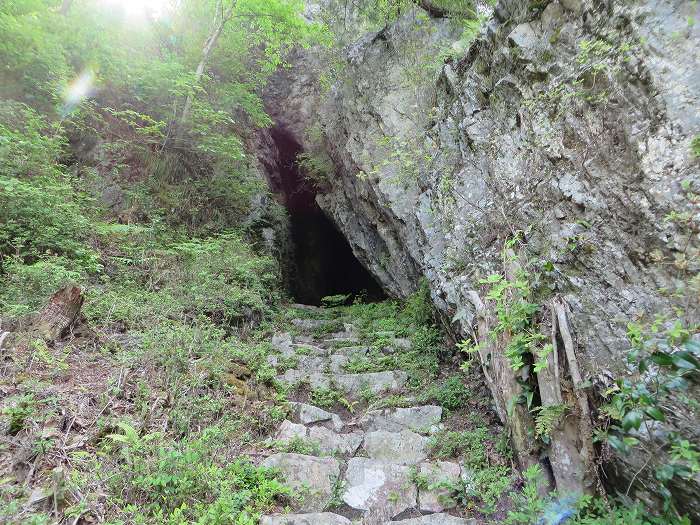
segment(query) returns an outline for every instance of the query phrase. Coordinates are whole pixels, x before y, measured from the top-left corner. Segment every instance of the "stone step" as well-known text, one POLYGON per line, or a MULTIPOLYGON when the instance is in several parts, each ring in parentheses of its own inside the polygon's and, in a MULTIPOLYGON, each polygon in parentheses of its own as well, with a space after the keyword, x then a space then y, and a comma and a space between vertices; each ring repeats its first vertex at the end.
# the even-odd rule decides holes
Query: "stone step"
POLYGON ((297 328, 304 331, 309 332, 324 328, 338 324, 338 322, 334 320, 316 319, 294 319, 290 322, 297 328))
POLYGON ((400 371, 388 371, 384 372, 363 373, 355 374, 347 374, 325 375, 321 377, 311 377, 311 387, 330 387, 335 385, 350 397, 359 397, 364 389, 367 389, 374 394, 381 394, 393 391, 397 391, 403 388, 408 378, 407 373, 400 371))
POLYGON ((323 373, 330 370, 330 361, 324 357, 312 356, 299 356, 297 363, 297 370, 312 373, 323 373))
POLYGON ((322 512, 330 503, 333 497, 333 488, 340 476, 340 464, 337 459, 330 457, 318 457, 292 453, 279 453, 267 457, 261 464, 266 467, 278 469, 285 484, 291 488, 301 499, 297 509, 301 512, 322 512))
POLYGON ((338 353, 329 355, 329 365, 331 372, 337 374, 341 374, 346 372, 345 367, 349 361, 348 357, 344 355, 338 353))
POLYGON ((327 455, 336 455, 353 456, 363 441, 363 432, 353 432, 341 434, 327 428, 319 426, 309 428, 301 424, 293 423, 289 420, 285 420, 280 427, 278 432, 275 437, 275 442, 282 443, 289 443, 297 439, 305 440, 313 447, 318 447, 318 454, 327 455))
POLYGON ((323 338, 322 342, 328 344, 341 344, 349 346, 359 346, 361 342, 355 335, 351 333, 340 332, 338 333, 331 334, 323 338))
POLYGON ((351 525, 351 521, 344 517, 330 512, 322 513, 300 514, 269 515, 261 517, 260 525, 351 525))
MULTIPOLYGON (((296 369, 289 369, 284 372, 284 374, 276 376, 277 381, 293 386, 301 382, 306 381, 310 381, 311 374, 307 371, 303 371, 296 369)), ((322 375, 321 373, 316 375, 322 375)))
POLYGON ((370 350, 369 346, 357 345, 352 346, 343 346, 335 349, 332 353, 342 355, 348 358, 352 357, 356 355, 366 355, 370 350))
POLYGON ((293 336, 289 332, 286 332, 273 335, 271 342, 273 348, 279 352, 286 357, 290 357, 297 354, 296 353, 293 346, 294 342, 293 336))
MULTIPOLYGON (((346 373, 345 367, 349 361, 348 356, 338 353, 329 354, 330 351, 319 347, 312 347, 309 345, 293 345, 293 349, 300 348, 307 348, 311 351, 309 355, 305 355, 296 351, 292 353, 288 352, 284 354, 287 357, 293 357, 297 359, 295 369, 300 373, 292 372, 289 377, 296 380, 304 375, 309 375, 312 373, 324 373, 329 372, 335 374, 342 374, 346 373)), ((267 358, 268 363, 273 367, 277 367, 280 362, 277 355, 269 355, 267 358)))
POLYGON ((277 380, 290 385, 294 385, 306 380, 311 388, 337 388, 350 398, 358 398, 366 388, 375 395, 401 390, 404 386, 408 378, 407 373, 400 371, 391 371, 355 374, 328 374, 296 369, 286 370, 283 375, 277 376, 277 380))
POLYGON ((469 519, 456 517, 443 513, 438 514, 432 514, 420 517, 401 520, 384 522, 382 525, 402 524, 405 525, 477 525, 476 519, 469 519))
MULTIPOLYGON (((447 462, 431 462, 425 461, 417 465, 400 464, 376 458, 355 457, 349 461, 345 479, 345 491, 342 500, 352 508, 365 511, 372 510, 366 522, 382 523, 382 518, 391 519, 409 509, 418 509, 423 512, 442 512, 456 507, 456 501, 452 499, 452 493, 461 476, 461 469, 458 464, 447 462), (420 489, 415 483, 420 483, 420 489)), ((401 463, 410 463, 405 460, 401 463)))
POLYGON ((442 417, 442 407, 433 405, 425 405, 407 408, 393 408, 369 411, 360 420, 360 424, 363 429, 367 431, 371 431, 382 430, 392 432, 399 432, 402 430, 410 430, 414 432, 427 434, 432 433, 439 429, 440 422, 442 417))
POLYGON ((320 313, 321 312, 325 310, 321 307, 313 305, 308 305, 299 303, 295 303, 290 305, 290 307, 294 309, 320 313))
POLYGON ((343 501, 351 508, 362 511, 372 510, 380 513, 381 519, 390 520, 407 510, 417 507, 417 487, 412 483, 410 467, 362 457, 356 457, 349 460, 347 470, 344 477, 344 491, 342 497, 343 501))
POLYGON ((289 402, 290 410, 290 416, 294 422, 300 423, 307 426, 316 424, 327 427, 339 432, 343 429, 344 425, 340 417, 336 414, 331 413, 320 408, 309 404, 296 402, 289 402))
POLYGON ((295 342, 292 346, 293 346, 296 355, 303 355, 305 349, 310 350, 310 355, 319 356, 329 356, 330 350, 316 344, 310 343, 295 342))
POLYGON ((405 465, 413 465, 422 462, 428 458, 429 438, 408 430, 403 430, 400 432, 389 432, 380 430, 365 434, 362 445, 364 450, 370 458, 384 462, 405 465))
POLYGON ((453 498, 453 492, 450 488, 455 486, 460 481, 462 470, 459 464, 450 462, 437 461, 435 462, 424 462, 417 466, 417 478, 419 482, 418 495, 419 509, 424 512, 442 512, 456 507, 457 503, 453 498))

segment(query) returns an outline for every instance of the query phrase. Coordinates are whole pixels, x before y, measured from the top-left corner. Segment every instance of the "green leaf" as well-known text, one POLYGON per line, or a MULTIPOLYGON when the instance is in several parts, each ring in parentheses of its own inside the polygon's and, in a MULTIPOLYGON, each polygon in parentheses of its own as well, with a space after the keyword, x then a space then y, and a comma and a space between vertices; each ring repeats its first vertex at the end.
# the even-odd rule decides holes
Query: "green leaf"
POLYGON ((686 350, 693 353, 697 355, 700 355, 700 341, 692 340, 688 339, 683 345, 686 350))
POLYGON ((617 436, 613 435, 608 435, 607 440, 611 447, 619 453, 624 454, 628 454, 631 448, 621 439, 617 436))
POLYGON ((128 444, 130 441, 127 437, 122 434, 109 434, 105 436, 105 437, 119 443, 128 444))
POLYGON ((673 360, 671 355, 661 352, 655 352, 650 357, 652 361, 660 366, 668 367, 673 366, 673 360))
POLYGON ((657 479, 663 482, 669 481, 673 478, 675 474, 675 470, 673 466, 669 464, 665 464, 656 470, 656 475, 657 479))
POLYGON ((495 274, 491 274, 485 279, 479 280, 480 284, 494 284, 500 282, 503 278, 504 277, 500 274, 494 273, 495 274))
POLYGON ((627 432, 632 429, 638 430, 640 427, 643 420, 643 416, 642 413, 636 410, 633 410, 627 413, 626 413, 622 420, 622 426, 623 430, 627 432))
POLYGON ((650 406, 652 407, 647 407, 645 410, 646 414, 650 416, 653 419, 657 421, 665 421, 665 417, 663 413, 659 408, 655 406, 650 406))
POLYGON ((698 361, 690 352, 683 351, 672 354, 672 359, 673 365, 680 369, 693 370, 700 369, 700 364, 698 361))
POLYGON ((640 359, 638 365, 638 369, 641 374, 645 373, 648 369, 648 363, 646 359, 640 359))

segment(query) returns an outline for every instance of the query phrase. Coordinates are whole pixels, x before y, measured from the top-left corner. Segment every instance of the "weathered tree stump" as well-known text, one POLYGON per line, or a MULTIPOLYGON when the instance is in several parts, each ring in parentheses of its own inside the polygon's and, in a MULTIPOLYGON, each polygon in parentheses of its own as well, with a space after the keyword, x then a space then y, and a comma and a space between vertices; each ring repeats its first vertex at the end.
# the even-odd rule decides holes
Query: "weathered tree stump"
POLYGON ((63 288, 54 294, 47 305, 41 310, 32 323, 31 331, 35 333, 47 341, 56 341, 66 334, 66 333, 78 318, 84 299, 81 289, 75 285, 70 285, 63 288))

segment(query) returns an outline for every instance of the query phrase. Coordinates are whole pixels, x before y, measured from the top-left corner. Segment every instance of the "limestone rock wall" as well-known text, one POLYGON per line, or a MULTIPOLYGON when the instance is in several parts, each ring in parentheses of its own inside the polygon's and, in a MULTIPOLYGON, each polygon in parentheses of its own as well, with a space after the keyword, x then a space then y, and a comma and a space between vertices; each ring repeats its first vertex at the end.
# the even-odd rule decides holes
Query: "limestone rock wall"
MULTIPOLYGON (((674 303, 663 291, 676 289, 700 270, 697 204, 686 200, 687 187, 700 188, 700 164, 691 153, 691 142, 700 132, 700 26, 689 22, 698 6, 682 0, 597 1, 565 0, 532 3, 500 1, 490 21, 467 50, 460 47, 459 33, 448 21, 413 12, 379 33, 366 35, 346 49, 344 76, 324 96, 314 80, 320 61, 313 53, 299 54, 292 69, 276 80, 268 99, 274 117, 310 149, 322 147, 336 166, 317 201, 349 239, 355 253, 393 296, 407 296, 423 276, 428 279, 435 304, 457 334, 470 334, 477 319, 468 293, 479 288, 478 280, 502 268, 503 241, 521 231, 523 256, 545 267, 552 294, 566 303, 582 375, 594 384, 593 397, 606 389, 625 366, 626 322, 668 311, 674 303), (312 144, 304 132, 313 126, 322 128, 322 144, 312 144), (444 65, 435 70, 429 65, 443 51, 444 65), (686 213, 683 224, 667 219, 671 213, 686 213)), ((634 457, 612 461, 607 478, 623 488, 640 466, 634 457)), ((682 315, 697 322, 698 296, 690 291, 682 315)), ((675 487, 691 504, 700 494, 697 482, 675 487)), ((699 441, 698 420, 681 422, 690 438, 699 441)), ((654 497, 639 487, 641 497, 654 497)))

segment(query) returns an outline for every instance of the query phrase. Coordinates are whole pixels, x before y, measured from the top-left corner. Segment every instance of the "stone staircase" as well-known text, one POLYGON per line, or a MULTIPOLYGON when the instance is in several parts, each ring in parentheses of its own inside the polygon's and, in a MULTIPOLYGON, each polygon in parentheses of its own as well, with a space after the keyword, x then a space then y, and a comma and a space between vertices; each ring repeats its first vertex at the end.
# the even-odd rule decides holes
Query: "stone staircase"
MULTIPOLYGON (((442 407, 418 404, 406 407, 331 412, 310 403, 308 392, 314 389, 331 389, 350 406, 370 392, 374 399, 402 393, 408 378, 406 373, 400 370, 354 374, 346 372, 345 367, 354 353, 368 353, 369 348, 362 346, 353 324, 346 324, 343 331, 314 336, 334 321, 319 319, 297 319, 292 322, 301 335, 275 334, 272 343, 278 355, 270 357, 270 363, 281 370, 280 364, 296 360, 296 365, 278 376, 279 381, 294 386, 289 417, 280 426, 274 440, 276 448, 294 444, 307 444, 312 453, 273 453, 263 461, 263 465, 279 469, 283 480, 300 499, 294 514, 264 515, 261 525, 327 525, 400 523, 406 525, 475 525, 476 521, 452 515, 456 505, 445 486, 459 481, 462 472, 459 463, 430 460, 429 436, 441 428, 442 407)), ((384 351, 399 351, 411 344, 406 339, 397 339, 384 351)), ((308 312, 316 311, 311 307, 304 307, 308 312)))

